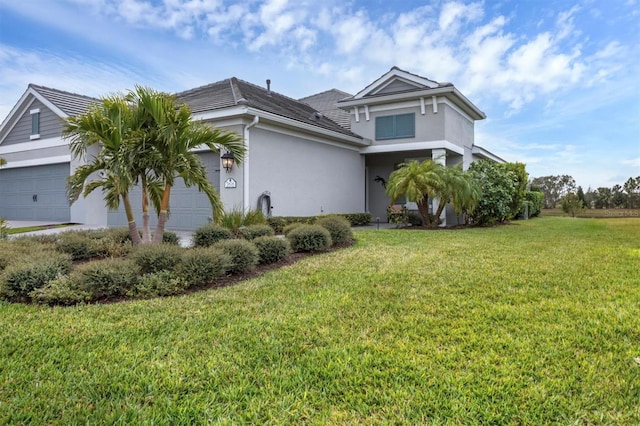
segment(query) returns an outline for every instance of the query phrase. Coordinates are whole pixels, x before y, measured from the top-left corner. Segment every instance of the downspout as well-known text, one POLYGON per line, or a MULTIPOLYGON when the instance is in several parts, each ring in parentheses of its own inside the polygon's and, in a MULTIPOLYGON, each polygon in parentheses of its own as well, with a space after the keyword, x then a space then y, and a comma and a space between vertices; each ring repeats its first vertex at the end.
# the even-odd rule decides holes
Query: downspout
POLYGON ((250 209, 249 188, 249 173, 250 151, 250 134, 249 129, 257 125, 259 121, 259 117, 255 115, 252 122, 244 127, 244 132, 245 152, 245 156, 243 164, 243 210, 246 214, 250 209))

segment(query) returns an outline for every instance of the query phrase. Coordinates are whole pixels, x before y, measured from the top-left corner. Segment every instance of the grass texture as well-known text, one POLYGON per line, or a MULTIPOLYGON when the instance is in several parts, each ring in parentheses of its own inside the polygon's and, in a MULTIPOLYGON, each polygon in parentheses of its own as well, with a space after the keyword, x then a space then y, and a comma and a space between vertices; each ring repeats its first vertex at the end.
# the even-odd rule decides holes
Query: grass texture
POLYGON ((396 230, 356 230, 357 244, 347 249, 311 257, 235 286, 177 297, 112 304, 56 308, 0 303, 0 424, 404 424, 640 424, 640 283, 640 219, 601 219, 541 218, 506 226, 448 231, 396 230))

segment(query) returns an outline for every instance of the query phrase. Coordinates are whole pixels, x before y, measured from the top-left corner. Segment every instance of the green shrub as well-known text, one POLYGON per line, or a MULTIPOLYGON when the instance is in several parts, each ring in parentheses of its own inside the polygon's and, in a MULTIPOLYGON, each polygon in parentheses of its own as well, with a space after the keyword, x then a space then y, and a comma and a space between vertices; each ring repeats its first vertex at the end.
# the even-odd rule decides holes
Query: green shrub
POLYGON ((226 240, 218 242, 214 246, 229 255, 230 263, 227 269, 227 272, 234 274, 249 272, 258 264, 259 256, 258 248, 252 242, 245 240, 226 240))
POLYGON ((163 233, 163 237, 162 242, 165 244, 176 245, 180 246, 180 237, 174 232, 170 231, 166 231, 163 233))
POLYGON ((7 220, 3 218, 0 218, 0 240, 5 240, 8 238, 8 234, 9 228, 7 220))
POLYGON ((59 234, 37 234, 35 235, 19 235, 12 239, 12 243, 13 242, 25 241, 30 243, 47 244, 51 245, 56 243, 59 238, 59 234))
POLYGON ((408 213, 408 217, 407 219, 409 224, 413 226, 422 226, 423 224, 423 219, 421 215, 418 212, 414 211, 409 211, 408 213))
POLYGON ((373 219, 371 213, 350 213, 348 214, 343 214, 343 216, 349 221, 351 226, 366 226, 371 223, 373 219))
POLYGON ((267 220, 268 225, 271 226, 275 233, 282 233, 283 229, 288 223, 285 218, 281 217, 268 217, 267 220))
POLYGON ((340 244, 353 240, 353 235, 349 221, 342 216, 328 216, 320 218, 317 220, 316 224, 328 230, 331 236, 332 244, 340 244))
POLYGON ((91 301, 92 297, 91 293, 83 288, 76 275, 70 276, 62 276, 51 281, 43 287, 38 289, 33 290, 30 294, 31 299, 39 303, 51 305, 65 305, 67 306, 91 301))
POLYGON ((91 238, 85 232, 71 231, 60 233, 58 239, 56 242, 56 248, 59 252, 70 254, 73 260, 83 260, 95 257, 95 250, 94 252, 95 245, 91 238))
POLYGON ((262 224, 264 225, 252 225, 239 229, 239 235, 243 238, 248 240, 252 240, 258 237, 267 236, 272 236, 276 234, 271 226, 262 224))
POLYGON ((57 253, 51 253, 49 256, 37 259, 30 259, 21 263, 13 264, 7 267, 0 278, 0 295, 7 297, 17 297, 21 299, 29 299, 29 293, 36 289, 43 287, 51 281, 59 277, 68 273, 71 269, 72 263, 69 255, 57 253))
MULTIPOLYGON (((111 228, 108 230, 108 234, 113 237, 116 241, 123 243, 129 242, 130 243, 132 242, 130 234, 129 229, 125 227, 119 227, 117 228, 111 228)), ((138 232, 141 234, 141 231, 138 232)))
POLYGON ((183 293, 187 287, 186 281, 181 277, 176 274, 176 272, 166 270, 150 274, 146 274, 139 278, 136 284, 128 293, 129 296, 138 297, 149 297, 174 295, 183 293))
POLYGON ((221 240, 231 239, 233 236, 230 230, 216 224, 209 224, 199 228, 194 232, 193 237, 193 243, 194 247, 208 247, 212 245, 221 240))
POLYGON ((30 259, 37 260, 47 258, 52 255, 57 255, 58 253, 52 245, 40 243, 27 238, 18 238, 8 241, 0 241, 0 272, 13 263, 31 263, 30 259))
POLYGON ((149 274, 164 271, 174 271, 180 262, 184 249, 178 246, 162 243, 164 244, 146 244, 136 247, 131 256, 131 258, 138 266, 143 274, 149 274))
POLYGON ((405 226, 409 223, 409 212, 404 205, 392 205, 387 208, 387 217, 388 223, 393 224, 405 226))
POLYGON ((263 236, 257 238, 252 241, 258 249, 259 253, 259 264, 268 264, 275 263, 286 258, 290 254, 291 250, 290 244, 286 239, 274 236, 263 236))
POLYGON ((298 228, 299 227, 303 226, 303 223, 295 222, 287 225, 283 228, 282 232, 285 236, 289 235, 290 232, 298 228))
POLYGON ((251 210, 245 213, 243 209, 239 208, 234 208, 233 210, 223 213, 221 217, 216 222, 225 228, 229 229, 233 235, 237 236, 241 227, 245 227, 253 225, 266 224, 267 220, 261 210, 251 210))
POLYGON ((292 230, 287 236, 292 248, 295 252, 305 251, 310 252, 320 251, 329 248, 332 244, 330 233, 324 228, 318 225, 302 225, 292 230))
POLYGON ((90 248, 91 258, 124 257, 128 255, 132 248, 132 243, 128 241, 121 242, 119 237, 107 233, 102 237, 97 239, 91 240, 90 248))
POLYGON ((75 271, 80 281, 80 288, 90 293, 94 299, 117 296, 123 296, 135 286, 138 278, 139 270, 135 262, 129 259, 106 259, 83 264, 78 266, 75 271))
POLYGON ((225 274, 231 262, 230 256, 218 248, 212 247, 206 247, 204 248, 195 248, 186 251, 179 266, 177 273, 185 282, 186 287, 200 286, 212 283, 219 277, 225 274))

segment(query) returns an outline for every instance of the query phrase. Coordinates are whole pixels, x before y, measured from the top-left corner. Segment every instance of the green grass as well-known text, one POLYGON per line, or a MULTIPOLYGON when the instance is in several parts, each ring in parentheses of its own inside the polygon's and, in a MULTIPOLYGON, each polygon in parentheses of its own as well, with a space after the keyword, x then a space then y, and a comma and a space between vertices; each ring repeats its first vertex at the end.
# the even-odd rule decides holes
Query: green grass
POLYGON ((235 286, 178 297, 115 304, 54 308, 0 303, 0 424, 204 424, 208 423, 333 424, 627 424, 640 424, 640 368, 633 359, 640 355, 640 219, 595 220, 562 218, 541 218, 508 226, 450 231, 358 230, 354 247, 313 257, 235 286))
POLYGON ((62 228, 70 226, 66 224, 61 224, 59 225, 34 226, 27 227, 13 228, 8 228, 8 235, 10 235, 30 232, 43 230, 57 228, 62 228))

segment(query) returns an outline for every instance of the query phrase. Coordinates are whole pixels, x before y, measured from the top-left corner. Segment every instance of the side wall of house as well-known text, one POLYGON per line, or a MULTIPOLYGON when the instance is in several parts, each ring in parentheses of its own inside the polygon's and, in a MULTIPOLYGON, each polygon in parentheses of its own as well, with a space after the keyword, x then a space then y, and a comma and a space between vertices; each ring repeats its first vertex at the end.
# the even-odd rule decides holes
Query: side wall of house
MULTIPOLYGON (((250 130, 249 177, 249 208, 257 209, 259 197, 266 191, 270 193, 273 216, 306 216, 333 213, 363 212, 365 208, 364 158, 357 148, 347 146, 295 132, 284 131, 280 128, 266 124, 260 124, 250 130)), ((225 177, 221 177, 224 200, 238 200, 242 193, 241 180, 236 189, 224 188, 225 177)), ((241 174, 241 167, 236 173, 241 174)))

